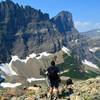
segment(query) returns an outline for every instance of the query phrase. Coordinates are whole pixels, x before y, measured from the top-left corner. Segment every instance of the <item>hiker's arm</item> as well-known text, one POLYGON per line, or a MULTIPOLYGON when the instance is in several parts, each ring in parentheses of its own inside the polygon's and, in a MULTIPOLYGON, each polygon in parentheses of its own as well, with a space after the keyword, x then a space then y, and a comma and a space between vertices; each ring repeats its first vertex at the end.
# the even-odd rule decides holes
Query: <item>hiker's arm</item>
POLYGON ((48 71, 46 71, 45 73, 47 76, 48 72, 48 71))

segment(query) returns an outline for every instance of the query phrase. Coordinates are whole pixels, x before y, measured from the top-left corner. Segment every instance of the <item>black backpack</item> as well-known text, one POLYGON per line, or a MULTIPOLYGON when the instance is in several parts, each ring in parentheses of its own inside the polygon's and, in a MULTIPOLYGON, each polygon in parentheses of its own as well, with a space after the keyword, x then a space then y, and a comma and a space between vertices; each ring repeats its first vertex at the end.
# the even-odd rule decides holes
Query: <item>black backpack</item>
POLYGON ((72 85, 73 83, 72 79, 68 78, 70 79, 66 80, 66 84, 68 85, 72 85))

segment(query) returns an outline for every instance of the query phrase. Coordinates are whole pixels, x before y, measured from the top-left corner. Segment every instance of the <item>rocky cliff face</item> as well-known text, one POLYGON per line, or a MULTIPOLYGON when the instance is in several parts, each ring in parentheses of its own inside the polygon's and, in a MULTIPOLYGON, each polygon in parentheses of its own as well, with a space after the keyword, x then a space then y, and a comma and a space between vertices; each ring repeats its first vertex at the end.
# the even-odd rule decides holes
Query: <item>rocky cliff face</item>
POLYGON ((9 61, 11 57, 11 55, 17 55, 22 58, 27 56, 29 54, 33 52, 40 52, 45 51, 54 52, 60 49, 60 45, 61 41, 59 34, 60 35, 58 31, 53 29, 53 25, 52 24, 49 20, 49 16, 48 14, 44 14, 39 10, 37 10, 28 6, 22 7, 24 6, 19 6, 18 4, 14 4, 12 1, 8 0, 7 0, 0 3, 0 46, 1 44, 0 53, 0 61, 3 62, 9 61))
POLYGON ((53 18, 51 20, 52 22, 60 33, 62 35, 63 39, 63 45, 64 45, 71 49, 75 55, 77 59, 79 59, 81 62, 84 58, 85 59, 94 61, 92 60, 93 58, 93 57, 91 53, 89 52, 88 48, 88 44, 87 40, 85 36, 81 34, 75 29, 72 17, 72 14, 71 13, 66 11, 63 11, 61 12, 53 18))
POLYGON ((8 0, 4 1, 3 0, 0 4, 0 63, 2 63, 9 62, 11 59, 11 55, 17 55, 21 58, 25 58, 28 55, 34 52, 35 53, 39 53, 45 51, 54 53, 53 52, 59 51, 62 47, 63 45, 66 46, 73 51, 78 56, 76 57, 82 60, 83 59, 91 59, 92 57, 88 50, 88 45, 85 40, 78 32, 75 28, 73 22, 72 18, 72 14, 70 12, 64 11, 61 12, 56 16, 51 19, 50 19, 48 14, 47 13, 43 13, 39 10, 37 10, 28 6, 22 7, 24 6, 19 6, 18 4, 14 4, 12 1, 8 0))

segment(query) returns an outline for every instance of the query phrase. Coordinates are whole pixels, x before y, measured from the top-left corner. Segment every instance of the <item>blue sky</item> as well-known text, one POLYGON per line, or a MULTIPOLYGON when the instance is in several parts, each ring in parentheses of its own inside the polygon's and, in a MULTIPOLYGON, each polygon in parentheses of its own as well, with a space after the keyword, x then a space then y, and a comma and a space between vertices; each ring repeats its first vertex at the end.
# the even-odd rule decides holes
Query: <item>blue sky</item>
MULTIPOLYGON (((37 9, 41 9, 41 11, 49 13, 50 17, 52 17, 56 15, 58 13, 63 10, 70 11, 72 13, 75 26, 79 31, 85 31, 93 29, 100 28, 100 0, 11 0, 18 3, 21 5, 28 5, 32 6, 32 7, 37 9)), ((2 0, 0 0, 0 1, 4 1, 2 0)))

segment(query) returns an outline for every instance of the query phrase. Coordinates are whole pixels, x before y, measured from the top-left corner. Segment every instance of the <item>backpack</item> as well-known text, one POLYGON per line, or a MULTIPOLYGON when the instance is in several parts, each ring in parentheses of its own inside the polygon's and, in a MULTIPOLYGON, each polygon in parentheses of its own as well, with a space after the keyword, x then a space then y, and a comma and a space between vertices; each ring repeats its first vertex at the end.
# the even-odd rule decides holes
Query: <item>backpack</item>
POLYGON ((69 78, 66 82, 67 85, 72 85, 73 83, 72 79, 69 78))

